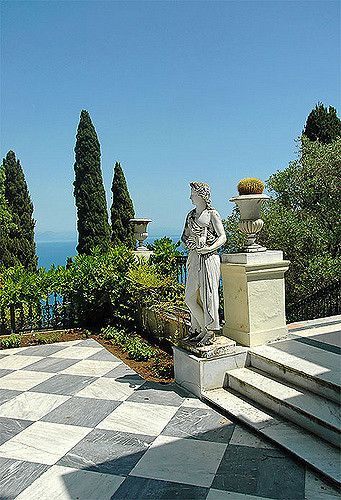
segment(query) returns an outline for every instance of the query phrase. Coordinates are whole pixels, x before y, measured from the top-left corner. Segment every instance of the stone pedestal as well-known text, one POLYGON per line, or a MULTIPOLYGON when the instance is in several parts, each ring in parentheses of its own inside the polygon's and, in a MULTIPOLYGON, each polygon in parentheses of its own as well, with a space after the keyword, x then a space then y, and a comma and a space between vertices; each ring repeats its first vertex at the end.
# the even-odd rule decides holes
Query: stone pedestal
POLYGON ((284 260, 282 251, 264 251, 266 252, 252 253, 223 254, 221 267, 223 282, 225 325, 222 334, 245 346, 254 346, 263 344, 271 340, 284 336, 288 333, 285 314, 285 298, 284 273, 288 270, 289 262, 284 260))
POLYGON ((195 395, 200 398, 203 390, 204 391, 225 387, 226 371, 236 368, 241 368, 245 366, 247 357, 247 349, 240 346, 236 347, 232 346, 230 354, 226 351, 225 355, 209 358, 205 358, 199 357, 181 348, 173 346, 175 380, 177 384, 183 387, 195 395))

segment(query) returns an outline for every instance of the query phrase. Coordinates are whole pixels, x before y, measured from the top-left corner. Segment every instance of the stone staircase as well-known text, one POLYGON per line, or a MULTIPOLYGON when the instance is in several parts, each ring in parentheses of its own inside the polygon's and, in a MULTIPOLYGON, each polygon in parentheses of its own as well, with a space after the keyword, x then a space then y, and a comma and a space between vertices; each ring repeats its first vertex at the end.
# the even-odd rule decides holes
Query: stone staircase
MULTIPOLYGON (((341 484, 340 445, 341 441, 340 386, 340 373, 341 359, 339 354, 330 351, 327 344, 316 347, 316 341, 312 346, 306 343, 307 334, 303 343, 296 337, 249 349, 246 366, 228 370, 225 375, 224 387, 202 391, 202 398, 242 421, 255 430, 283 447, 318 471, 334 483, 341 484)), ((338 327, 332 326, 334 334, 338 327)), ((315 334, 314 340, 319 331, 316 327, 315 334)), ((339 328, 341 333, 341 322, 339 328)))

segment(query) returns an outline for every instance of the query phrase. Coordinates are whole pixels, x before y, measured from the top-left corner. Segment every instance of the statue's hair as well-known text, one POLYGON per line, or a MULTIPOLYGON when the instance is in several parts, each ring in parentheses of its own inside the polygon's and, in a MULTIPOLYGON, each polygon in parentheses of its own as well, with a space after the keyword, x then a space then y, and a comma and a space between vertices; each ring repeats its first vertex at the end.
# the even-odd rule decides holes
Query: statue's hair
POLYGON ((207 183, 199 182, 190 182, 190 187, 194 189, 199 196, 205 200, 208 209, 211 208, 211 194, 210 187, 207 183))

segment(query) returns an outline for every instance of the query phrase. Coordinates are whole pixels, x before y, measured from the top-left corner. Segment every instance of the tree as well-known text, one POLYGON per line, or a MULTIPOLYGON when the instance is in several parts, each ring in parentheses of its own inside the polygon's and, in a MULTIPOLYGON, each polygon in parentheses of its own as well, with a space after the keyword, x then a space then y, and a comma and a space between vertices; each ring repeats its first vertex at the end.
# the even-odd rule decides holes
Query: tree
POLYGON ((111 240, 114 246, 122 245, 122 244, 130 248, 135 248, 134 226, 128 221, 135 216, 133 203, 130 197, 124 174, 120 163, 116 161, 114 168, 114 173, 112 185, 112 201, 111 212, 112 234, 111 240))
POLYGON ((0 229, 1 227, 0 236, 0 265, 3 264, 7 265, 11 262, 11 258, 9 250, 9 243, 10 231, 16 227, 13 222, 13 218, 8 206, 8 204, 5 195, 5 172, 4 165, 0 165, 0 229))
MULTIPOLYGON (((262 215, 264 227, 258 238, 260 243, 271 249, 283 250, 285 258, 292 262, 286 275, 287 302, 291 303, 328 284, 341 273, 341 228, 339 222, 339 215, 341 211, 341 197, 339 187, 339 178, 341 166, 341 138, 327 145, 318 141, 311 141, 303 135, 298 159, 289 163, 288 167, 273 174, 267 181, 267 189, 271 195, 271 199, 264 207, 262 215)), ((225 225, 230 231, 226 250, 231 251, 235 245, 237 229, 233 225, 236 219, 236 212, 225 221, 225 225)))
POLYGON ((3 161, 3 171, 2 175, 3 179, 4 194, 7 206, 5 204, 5 218, 7 218, 7 228, 8 234, 6 238, 3 259, 4 266, 12 266, 20 264, 25 268, 32 271, 36 270, 38 260, 36 254, 36 248, 34 238, 34 233, 35 221, 33 218, 33 208, 23 170, 13 151, 9 151, 3 161))
POLYGON ((323 143, 327 144, 332 142, 341 136, 341 121, 337 115, 336 109, 331 106, 330 105, 328 110, 322 103, 318 103, 308 116, 303 134, 312 141, 318 140, 323 143))
POLYGON ((75 174, 74 189, 75 203, 77 207, 77 218, 78 240, 77 251, 81 254, 90 254, 92 249, 97 245, 106 251, 110 243, 110 227, 108 221, 108 217, 106 199, 100 163, 100 146, 96 132, 88 112, 82 109, 76 137, 75 154, 75 162, 74 166, 75 174))

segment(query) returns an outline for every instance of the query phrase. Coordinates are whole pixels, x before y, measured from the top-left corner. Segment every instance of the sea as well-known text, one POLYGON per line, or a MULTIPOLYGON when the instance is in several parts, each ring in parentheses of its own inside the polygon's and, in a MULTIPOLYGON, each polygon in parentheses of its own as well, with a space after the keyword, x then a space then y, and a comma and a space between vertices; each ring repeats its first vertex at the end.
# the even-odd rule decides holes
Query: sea
MULTIPOLYGON (((36 244, 38 259, 38 266, 47 269, 49 269, 52 265, 56 266, 60 265, 65 266, 68 257, 72 257, 77 254, 76 249, 77 241, 38 241, 36 244)), ((161 238, 162 236, 148 238, 145 243, 151 244, 157 239, 161 238)), ((180 237, 175 235, 170 235, 169 238, 171 238, 173 242, 179 241, 180 237)))

